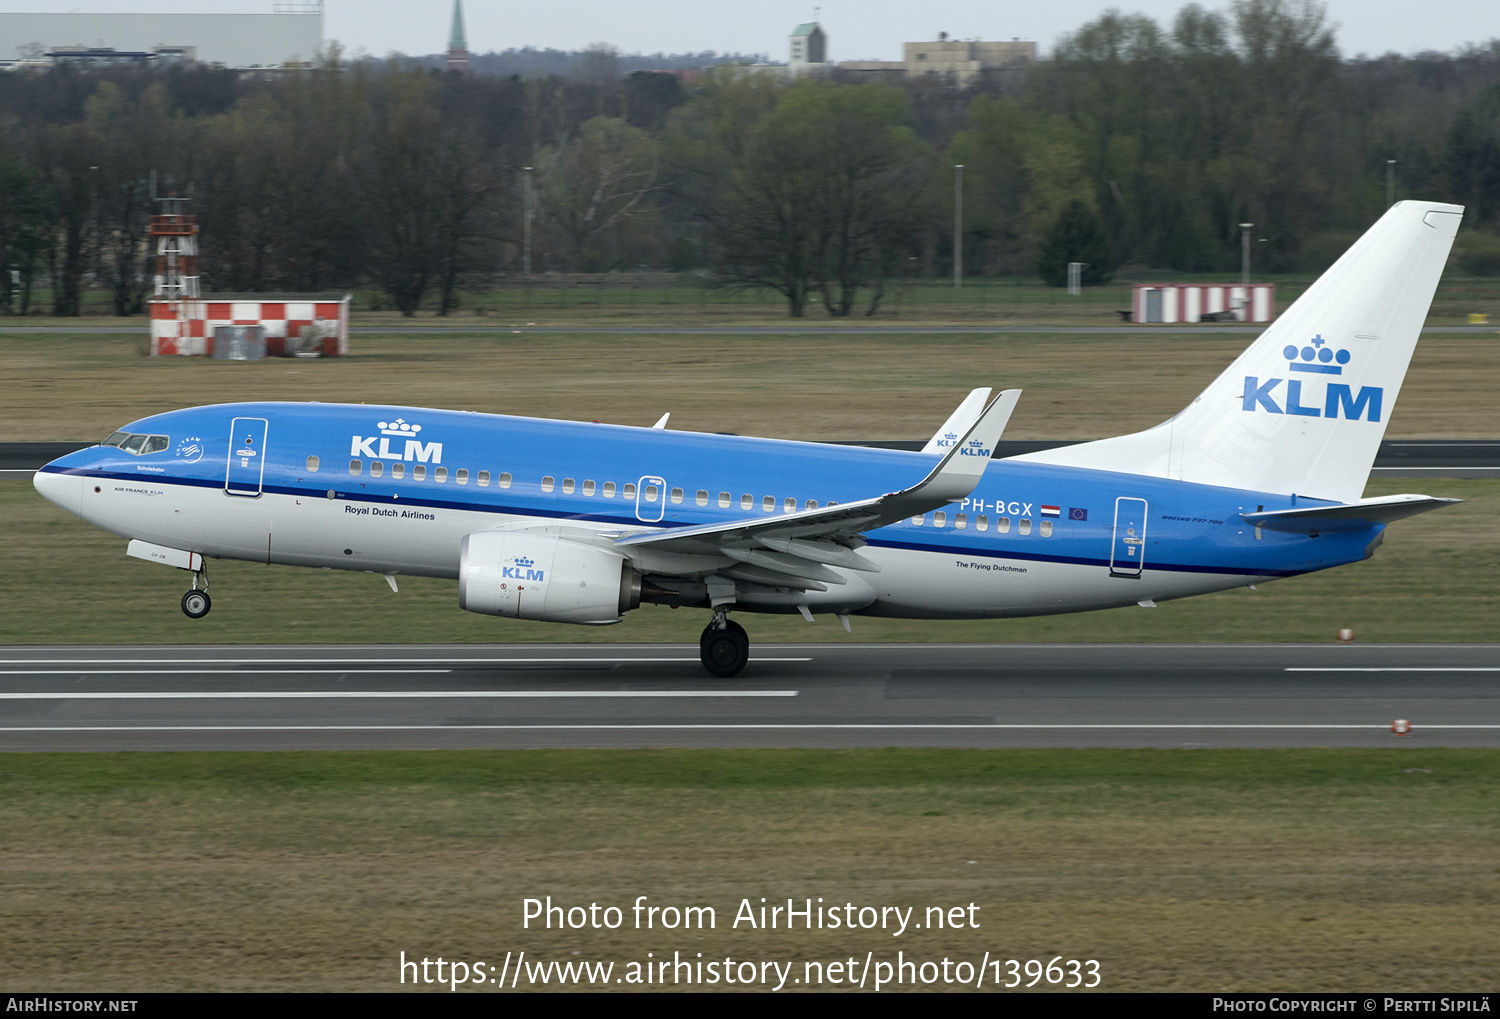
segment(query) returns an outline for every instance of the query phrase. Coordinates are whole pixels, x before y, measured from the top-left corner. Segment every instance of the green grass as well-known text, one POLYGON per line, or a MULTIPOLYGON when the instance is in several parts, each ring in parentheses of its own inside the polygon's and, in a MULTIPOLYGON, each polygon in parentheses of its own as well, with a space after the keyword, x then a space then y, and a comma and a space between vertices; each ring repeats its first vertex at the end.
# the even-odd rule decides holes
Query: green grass
MULTIPOLYGON (((456 582, 402 577, 398 596, 377 576, 223 561, 210 563, 214 611, 203 620, 188 620, 177 608, 187 574, 124 556, 125 541, 84 523, 41 499, 26 481, 0 482, 0 513, 6 521, 6 582, 0 589, 0 644, 340 642, 377 639, 381 642, 694 642, 707 613, 648 605, 628 614, 618 627, 579 627, 482 617, 458 609, 456 582)), ((811 626, 796 616, 744 615, 754 641, 1332 641, 1340 628, 1353 628, 1360 641, 1500 641, 1500 591, 1493 579, 1500 562, 1500 482, 1494 481, 1374 481, 1368 494, 1391 494, 1419 487, 1428 494, 1464 498, 1466 503, 1394 524, 1373 559, 1325 572, 1261 585, 1258 591, 1238 590, 1161 604, 1154 611, 1136 608, 1008 620, 939 622, 854 618, 852 635, 824 616, 811 626)))
POLYGON ((0 755, 0 949, 6 990, 398 990, 398 955, 500 962, 505 952, 525 950, 532 959, 644 960, 647 952, 787 962, 855 957, 978 960, 986 950, 1005 958, 1098 958, 1105 990, 1490 990, 1500 978, 1500 872, 1492 850, 1500 829, 1500 753, 1406 748, 1386 751, 479 751, 375 753, 0 755), (730 929, 741 898, 912 907, 978 905, 979 929, 870 932, 730 929), (713 931, 522 929, 522 898, 550 896, 561 904, 628 906, 641 894, 651 903, 714 906, 713 931))

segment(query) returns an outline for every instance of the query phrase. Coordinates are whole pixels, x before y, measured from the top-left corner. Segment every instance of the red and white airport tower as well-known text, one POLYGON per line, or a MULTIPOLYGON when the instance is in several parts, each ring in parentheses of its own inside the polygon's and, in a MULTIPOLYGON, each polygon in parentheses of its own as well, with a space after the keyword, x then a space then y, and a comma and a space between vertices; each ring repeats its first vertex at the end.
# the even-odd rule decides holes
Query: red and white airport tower
POLYGON ((239 342, 249 333, 263 352, 272 356, 339 356, 347 353, 351 294, 200 294, 198 266, 198 227, 195 216, 183 212, 187 200, 173 195, 159 200, 162 212, 149 218, 148 234, 156 250, 155 292, 149 303, 152 355, 214 355, 215 336, 231 335, 239 342))

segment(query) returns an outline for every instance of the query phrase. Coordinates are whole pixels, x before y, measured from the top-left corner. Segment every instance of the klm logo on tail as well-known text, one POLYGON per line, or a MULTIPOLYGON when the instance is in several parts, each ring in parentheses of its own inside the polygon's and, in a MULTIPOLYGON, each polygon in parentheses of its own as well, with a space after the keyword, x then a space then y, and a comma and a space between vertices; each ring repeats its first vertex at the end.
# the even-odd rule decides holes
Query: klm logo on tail
POLYGON ((1264 411, 1269 413, 1378 422, 1382 419, 1383 388, 1362 386, 1356 395, 1349 385, 1330 381, 1325 386, 1320 403, 1316 392, 1304 393, 1304 381, 1317 385, 1316 376, 1340 376, 1353 357, 1348 349, 1341 349, 1335 352, 1319 333, 1300 349, 1290 343, 1282 351, 1289 362, 1288 374, 1312 375, 1312 379, 1269 378, 1262 382, 1257 376, 1245 376, 1242 409, 1248 412, 1264 411), (1285 383, 1283 404, 1277 404, 1277 390, 1285 383))

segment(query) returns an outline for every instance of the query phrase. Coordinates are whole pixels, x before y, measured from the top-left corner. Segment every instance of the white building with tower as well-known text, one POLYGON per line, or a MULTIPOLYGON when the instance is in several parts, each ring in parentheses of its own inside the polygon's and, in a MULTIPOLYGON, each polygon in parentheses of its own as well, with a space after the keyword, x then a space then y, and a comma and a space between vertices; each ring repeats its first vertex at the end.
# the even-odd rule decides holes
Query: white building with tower
POLYGON ((827 58, 827 37, 817 21, 797 26, 788 38, 789 53, 788 58, 788 73, 790 77, 797 78, 826 72, 828 67, 827 58))

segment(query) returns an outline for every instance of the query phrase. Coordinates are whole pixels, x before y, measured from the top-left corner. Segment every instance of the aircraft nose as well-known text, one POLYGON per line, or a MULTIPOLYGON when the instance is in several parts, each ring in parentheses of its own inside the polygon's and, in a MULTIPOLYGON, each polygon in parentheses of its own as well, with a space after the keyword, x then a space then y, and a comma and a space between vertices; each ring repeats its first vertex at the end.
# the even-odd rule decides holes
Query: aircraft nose
POLYGON ((49 501, 75 515, 81 515, 81 504, 85 479, 79 475, 49 471, 45 468, 34 474, 33 485, 38 492, 49 501))

